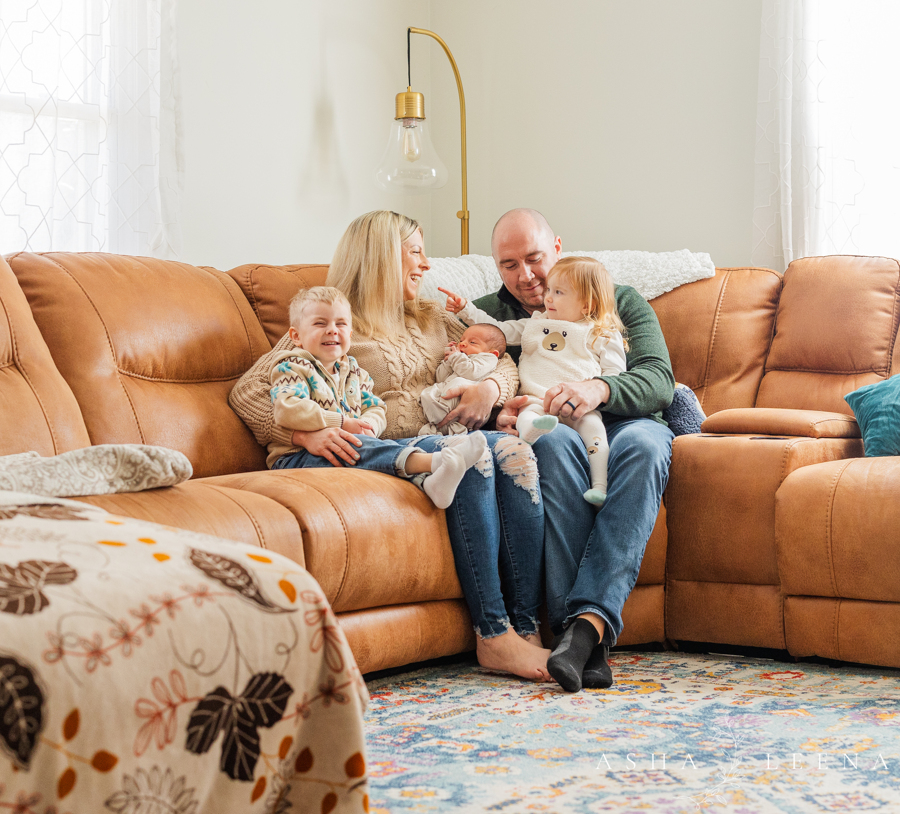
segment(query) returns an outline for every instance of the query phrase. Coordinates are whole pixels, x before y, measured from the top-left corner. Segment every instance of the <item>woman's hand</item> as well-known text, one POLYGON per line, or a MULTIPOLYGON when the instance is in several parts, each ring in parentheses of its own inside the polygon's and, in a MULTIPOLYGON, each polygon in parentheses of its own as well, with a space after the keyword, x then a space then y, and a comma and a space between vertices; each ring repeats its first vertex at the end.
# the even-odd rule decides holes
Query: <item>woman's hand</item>
POLYGON ((437 424, 438 430, 449 423, 456 422, 461 423, 470 431, 479 429, 486 423, 490 416, 491 411, 500 394, 499 385, 494 381, 489 379, 484 381, 463 383, 448 389, 443 398, 450 399, 461 395, 460 403, 456 408, 448 413, 441 422, 437 424))
POLYGON ((315 456, 324 458, 334 466, 339 467, 343 465, 341 461, 353 466, 360 457, 352 446, 361 446, 362 442, 347 430, 339 428, 326 428, 314 431, 303 431, 295 430, 292 434, 292 442, 294 446, 302 448, 315 456))
POLYGON ((607 401, 610 395, 610 390, 607 383, 599 379, 593 379, 587 381, 563 383, 554 386, 548 389, 544 398, 543 408, 546 414, 577 420, 607 401))
POLYGON ((373 426, 367 422, 359 418, 345 416, 343 422, 341 429, 345 430, 350 433, 356 435, 362 434, 374 437, 375 434, 373 426))
POLYGON ((438 287, 438 290, 445 294, 447 297, 447 301, 445 305, 446 310, 455 314, 464 309, 467 304, 467 300, 464 298, 446 289, 438 287))

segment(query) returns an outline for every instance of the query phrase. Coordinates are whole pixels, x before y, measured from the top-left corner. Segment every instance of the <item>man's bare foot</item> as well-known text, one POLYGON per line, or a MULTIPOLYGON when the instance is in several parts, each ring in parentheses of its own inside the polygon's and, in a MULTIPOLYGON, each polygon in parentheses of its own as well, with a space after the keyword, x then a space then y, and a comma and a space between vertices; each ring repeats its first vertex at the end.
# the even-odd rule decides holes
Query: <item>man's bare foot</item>
POLYGON ((547 660, 550 654, 549 650, 535 646, 521 637, 514 630, 509 630, 502 634, 485 640, 476 635, 476 652, 479 664, 485 668, 510 673, 534 681, 551 681, 547 666, 547 660))

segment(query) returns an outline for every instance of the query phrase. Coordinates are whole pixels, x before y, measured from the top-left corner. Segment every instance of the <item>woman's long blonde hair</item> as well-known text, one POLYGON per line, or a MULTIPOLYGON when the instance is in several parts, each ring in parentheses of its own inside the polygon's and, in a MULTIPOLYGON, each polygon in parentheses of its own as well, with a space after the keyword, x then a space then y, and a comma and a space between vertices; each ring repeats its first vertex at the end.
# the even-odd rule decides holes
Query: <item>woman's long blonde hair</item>
POLYGON ((406 331, 404 316, 410 312, 421 326, 424 314, 418 298, 404 303, 402 271, 402 245, 422 228, 415 220, 391 211, 379 210, 360 216, 351 223, 338 243, 327 277, 327 284, 343 291, 350 303, 354 326, 357 334, 368 337, 389 337, 406 331))
POLYGON ((610 337, 616 329, 622 334, 626 351, 628 347, 624 325, 617 311, 614 284, 610 274, 602 263, 592 258, 575 256, 560 259, 547 275, 547 284, 549 288, 554 277, 561 276, 572 286, 575 295, 586 309, 585 318, 593 324, 591 332, 592 343, 601 337, 610 337))

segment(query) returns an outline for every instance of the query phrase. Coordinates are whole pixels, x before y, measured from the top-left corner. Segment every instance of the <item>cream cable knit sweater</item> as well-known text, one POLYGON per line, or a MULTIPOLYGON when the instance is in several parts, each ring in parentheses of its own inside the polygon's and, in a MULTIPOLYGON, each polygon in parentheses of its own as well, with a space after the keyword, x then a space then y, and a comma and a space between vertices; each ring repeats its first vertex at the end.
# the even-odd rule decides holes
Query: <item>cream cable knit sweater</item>
MULTIPOLYGON (((366 339, 355 342, 349 352, 374 381, 376 394, 385 402, 387 426, 383 437, 395 439, 413 437, 427 421, 418 400, 423 389, 435 382, 435 373, 449 341, 458 341, 466 327, 436 303, 423 303, 425 314, 424 328, 420 329, 413 317, 406 317, 407 332, 389 339, 366 339)), ((278 456, 298 449, 291 444, 292 431, 275 424, 270 394, 269 373, 275 355, 294 348, 287 333, 238 380, 229 397, 229 404, 248 426, 259 443, 267 447, 270 453, 267 460, 269 467, 278 456)), ((494 380, 501 389, 496 406, 501 406, 518 391, 518 372, 510 357, 506 355, 499 361, 496 371, 485 380, 494 380)))

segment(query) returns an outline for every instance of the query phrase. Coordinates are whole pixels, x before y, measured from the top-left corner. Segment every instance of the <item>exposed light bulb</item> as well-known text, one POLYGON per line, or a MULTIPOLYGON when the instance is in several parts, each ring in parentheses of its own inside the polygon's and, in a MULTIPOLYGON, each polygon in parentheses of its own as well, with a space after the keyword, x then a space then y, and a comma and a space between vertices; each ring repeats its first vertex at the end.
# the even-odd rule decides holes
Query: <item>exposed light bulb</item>
POLYGON ((403 139, 403 154, 406 160, 410 162, 414 162, 420 158, 421 152, 421 140, 417 126, 418 120, 414 118, 402 119, 403 139))
POLYGON ((389 191, 422 190, 444 186, 448 179, 447 169, 437 154, 431 142, 425 118, 415 117, 396 118, 392 123, 388 144, 380 164, 375 173, 375 180, 380 187, 389 191))

